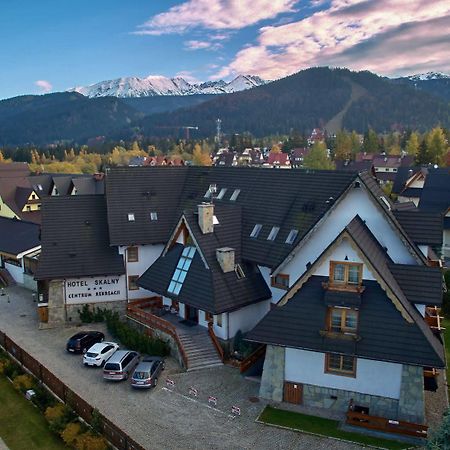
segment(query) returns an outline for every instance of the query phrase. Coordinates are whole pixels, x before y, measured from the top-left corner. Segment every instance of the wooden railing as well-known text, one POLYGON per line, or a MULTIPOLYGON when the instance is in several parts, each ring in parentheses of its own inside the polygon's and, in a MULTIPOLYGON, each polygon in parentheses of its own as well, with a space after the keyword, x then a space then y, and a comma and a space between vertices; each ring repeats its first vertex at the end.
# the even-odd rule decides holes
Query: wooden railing
POLYGON ((426 310, 425 320, 426 322, 433 331, 439 332, 444 329, 441 325, 441 320, 444 318, 439 315, 440 311, 440 308, 434 307, 427 307, 426 310))
POLYGON ((419 438, 426 438, 428 427, 424 425, 402 421, 392 420, 386 418, 375 416, 353 411, 348 411, 346 423, 350 425, 358 426, 374 430, 391 433, 395 433, 404 435, 413 436, 419 438))
POLYGON ((150 297, 137 300, 132 301, 127 304, 130 306, 144 308, 162 307, 163 306, 163 302, 162 297, 158 296, 154 296, 150 297))
POLYGON ((266 349, 266 345, 265 345, 258 347, 255 351, 246 358, 240 362, 239 369, 240 367, 240 373, 244 373, 245 372, 265 354, 266 349))
POLYGON ((208 324, 208 332, 210 336, 214 346, 216 349, 222 362, 224 361, 224 352, 217 337, 216 336, 213 329, 213 325, 210 321, 208 324))
POLYGON ((188 368, 188 359, 178 334, 175 326, 171 323, 147 311, 145 311, 139 307, 134 303, 130 303, 127 307, 127 316, 151 328, 157 329, 167 334, 172 337, 175 341, 179 349, 185 368, 188 368))

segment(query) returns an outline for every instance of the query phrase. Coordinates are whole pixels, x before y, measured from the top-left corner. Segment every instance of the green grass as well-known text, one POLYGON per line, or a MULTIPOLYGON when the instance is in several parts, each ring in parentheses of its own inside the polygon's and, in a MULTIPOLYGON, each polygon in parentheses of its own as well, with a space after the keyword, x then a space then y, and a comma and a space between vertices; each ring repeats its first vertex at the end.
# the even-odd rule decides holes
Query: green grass
POLYGON ((383 448, 397 450, 411 448, 411 444, 408 444, 389 440, 341 430, 338 428, 339 422, 334 420, 317 417, 278 409, 267 406, 260 415, 259 420, 267 424, 282 426, 305 432, 331 437, 337 438, 365 445, 370 445, 383 448))
MULTIPOLYGON (((450 319, 448 318, 447 318, 443 320, 443 324, 442 325, 445 329, 443 333, 444 340, 445 344, 446 357, 447 365, 447 384, 450 379, 450 326, 450 319)), ((449 394, 450 392, 450 386, 449 388, 449 394)))
POLYGON ((60 450, 67 449, 63 442, 49 430, 46 420, 37 408, 36 408, 19 393, 15 391, 11 384, 5 378, 0 377, 0 436, 8 447, 12 450, 33 450, 37 449, 50 450, 60 450))

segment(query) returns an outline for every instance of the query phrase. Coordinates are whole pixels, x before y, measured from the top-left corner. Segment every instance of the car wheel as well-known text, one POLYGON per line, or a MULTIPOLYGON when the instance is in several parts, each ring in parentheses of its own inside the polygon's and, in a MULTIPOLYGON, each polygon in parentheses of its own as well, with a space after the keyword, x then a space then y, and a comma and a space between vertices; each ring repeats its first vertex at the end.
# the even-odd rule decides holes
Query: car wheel
POLYGON ((105 365, 106 361, 104 359, 101 363, 100 367, 103 367, 105 365))
POLYGON ((154 382, 154 386, 155 388, 158 382, 158 378, 155 378, 154 382))
POLYGON ((124 380, 128 380, 129 375, 127 371, 125 374, 125 376, 124 380))
POLYGON ((87 352, 87 348, 83 348, 82 351, 83 355, 84 354, 87 352))

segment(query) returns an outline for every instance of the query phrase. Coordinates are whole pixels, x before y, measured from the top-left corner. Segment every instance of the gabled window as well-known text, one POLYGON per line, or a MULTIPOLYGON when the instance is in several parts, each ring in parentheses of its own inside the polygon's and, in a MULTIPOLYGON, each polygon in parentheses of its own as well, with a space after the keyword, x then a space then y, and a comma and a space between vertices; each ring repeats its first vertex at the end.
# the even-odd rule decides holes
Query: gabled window
POLYGON ((185 247, 179 260, 177 266, 175 270, 168 288, 168 292, 178 295, 185 279, 195 253, 195 247, 185 247))
POLYGON ((343 355, 339 355, 328 353, 325 356, 325 372, 334 374, 339 375, 355 377, 356 375, 356 358, 351 356, 343 355))
POLYGON ((271 277, 271 286, 274 287, 281 289, 288 290, 289 288, 289 275, 287 274, 278 274, 276 275, 271 277))
POLYGON ((267 239, 267 240, 272 241, 274 241, 278 233, 280 228, 273 226, 271 230, 267 239))
POLYGON ((157 212, 150 212, 150 217, 151 221, 157 221, 158 219, 158 217, 157 212))
POLYGON ((330 282, 332 285, 353 286, 357 286, 361 285, 362 279, 362 263, 341 262, 331 261, 330 264, 330 282))
POLYGON ((298 235, 298 230, 296 229, 292 229, 289 233, 285 242, 286 243, 292 245, 298 235))
POLYGON ((250 232, 250 237, 254 238, 258 237, 259 234, 261 230, 262 226, 261 224, 256 224, 253 229, 251 233, 250 232))
POLYGON ((328 311, 328 331, 337 333, 350 334, 356 334, 358 325, 358 311, 350 308, 334 307, 330 307, 328 311))
POLYGON ((227 190, 227 188, 222 188, 217 196, 217 199, 222 199, 224 196, 227 190))
POLYGON ((232 194, 230 198, 230 201, 236 201, 240 193, 240 189, 235 189, 232 194))
POLYGON ((128 213, 128 221, 131 222, 135 221, 135 217, 134 213, 128 213))

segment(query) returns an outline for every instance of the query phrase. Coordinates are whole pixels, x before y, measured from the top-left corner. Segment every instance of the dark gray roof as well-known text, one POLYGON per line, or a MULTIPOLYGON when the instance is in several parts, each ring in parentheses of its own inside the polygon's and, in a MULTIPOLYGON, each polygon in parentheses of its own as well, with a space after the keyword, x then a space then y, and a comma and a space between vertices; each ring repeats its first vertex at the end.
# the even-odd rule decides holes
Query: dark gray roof
POLYGON ((320 331, 325 329, 327 306, 324 300, 324 291, 321 282, 328 281, 326 277, 313 276, 303 286, 285 305, 273 308, 247 336, 248 340, 274 345, 304 349, 315 351, 347 354, 364 358, 422 366, 445 367, 442 345, 435 336, 431 335, 436 345, 431 345, 417 323, 407 323, 376 281, 364 281, 365 290, 362 295, 359 317, 358 335, 362 338, 358 341, 354 340, 333 339, 321 336, 320 331))
POLYGON ((85 177, 75 177, 71 180, 73 185, 77 191, 77 195, 87 195, 100 194, 104 194, 104 179, 97 180, 92 176, 85 177))
POLYGON ((416 209, 404 210, 396 210, 394 214, 413 241, 418 244, 426 244, 432 246, 438 246, 442 245, 443 233, 443 219, 441 213, 436 213, 424 211, 414 208, 416 209))
POLYGON ((141 168, 113 168, 107 177, 106 185, 111 245, 129 245, 135 243, 165 243, 182 212, 193 208, 204 200, 204 196, 210 184, 217 184, 218 192, 223 188, 228 189, 222 199, 215 199, 216 204, 236 204, 242 206, 242 250, 244 259, 269 267, 275 267, 282 262, 292 249, 330 208, 356 178, 357 174, 352 172, 295 170, 283 171, 259 168, 195 167, 145 167, 141 168), (293 245, 284 243, 292 228, 300 231, 293 245), (268 241, 267 238, 273 226, 281 227, 275 241, 268 241), (258 238, 250 238, 250 234, 256 223, 263 226, 258 238), (149 221, 150 210, 158 212, 158 221, 149 221), (240 194, 234 202, 229 199, 235 189, 240 189, 240 194), (134 212, 136 219, 133 223, 127 221, 127 212, 134 212))
POLYGON ((440 169, 429 169, 425 182, 419 205, 419 208, 423 210, 445 213, 450 206, 450 168, 442 168, 440 169))
POLYGON ((109 246, 105 198, 101 195, 81 196, 48 197, 43 200, 42 207, 42 250, 35 279, 52 279, 72 277, 121 274, 125 273, 123 258, 116 248, 109 246))
POLYGON ((166 291, 168 287, 184 246, 176 244, 165 256, 161 256, 141 277, 138 284, 144 288, 209 312, 215 314, 233 310, 271 297, 271 293, 258 268, 255 264, 242 261, 241 256, 241 236, 240 232, 241 220, 241 208, 237 206, 221 206, 217 205, 215 213, 220 225, 215 225, 213 233, 202 234, 197 222, 197 216, 192 212, 186 212, 183 216, 201 253, 196 252, 178 297, 166 291), (224 274, 216 258, 216 248, 230 247, 235 249, 235 263, 240 264, 245 274, 245 278, 239 279, 234 271, 224 274), (208 268, 204 263, 201 256, 205 258, 208 268))
POLYGON ((401 194, 404 189, 405 189, 405 185, 408 179, 421 170, 421 167, 399 167, 397 172, 395 178, 392 189, 392 193, 397 194, 401 194))
POLYGON ((357 172, 368 171, 372 171, 373 164, 371 160, 356 161, 340 160, 335 160, 336 170, 345 171, 353 171, 357 172))
POLYGON ((25 251, 38 247, 40 244, 40 225, 30 222, 0 217, 0 251, 6 253, 13 255, 17 255, 25 251))
POLYGON ((397 264, 389 264, 389 269, 394 276, 400 287, 410 302, 419 304, 423 304, 433 306, 439 306, 442 302, 443 288, 442 272, 440 268, 424 266, 416 266, 397 264))

